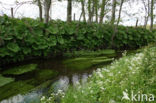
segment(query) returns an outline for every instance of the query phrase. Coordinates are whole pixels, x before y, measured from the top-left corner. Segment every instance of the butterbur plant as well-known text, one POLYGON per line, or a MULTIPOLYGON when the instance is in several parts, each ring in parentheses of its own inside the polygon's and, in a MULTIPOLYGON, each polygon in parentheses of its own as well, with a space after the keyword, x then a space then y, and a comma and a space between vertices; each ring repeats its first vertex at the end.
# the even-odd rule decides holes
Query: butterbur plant
MULTIPOLYGON (((79 50, 96 50, 110 48, 112 47, 111 42, 111 40, 113 32, 113 28, 111 25, 105 24, 101 25, 97 25, 96 23, 89 24, 82 22, 73 22, 69 23, 62 21, 50 21, 48 25, 46 25, 43 23, 29 18, 17 19, 13 19, 6 16, 2 16, 1 18, 0 16, 0 28, 1 32, 0 39, 0 60, 2 60, 1 65, 7 63, 21 61, 25 59, 27 57, 41 57, 51 55, 60 55, 60 53, 63 53, 68 51, 79 50)), ((149 32, 151 31, 141 28, 136 28, 130 27, 118 26, 117 30, 116 35, 114 38, 114 43, 113 48, 118 49, 135 49, 148 44, 149 43, 153 42, 155 39, 154 32, 149 32)))

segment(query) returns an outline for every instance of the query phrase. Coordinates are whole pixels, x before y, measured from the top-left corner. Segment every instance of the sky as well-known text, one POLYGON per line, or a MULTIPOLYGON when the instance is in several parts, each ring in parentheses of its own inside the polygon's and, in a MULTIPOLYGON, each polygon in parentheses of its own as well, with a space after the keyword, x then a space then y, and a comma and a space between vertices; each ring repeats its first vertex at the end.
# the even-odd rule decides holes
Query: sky
MULTIPOLYGON (((17 17, 26 17, 37 18, 39 14, 38 9, 38 7, 34 4, 25 4, 21 6, 17 9, 16 10, 17 6, 15 5, 15 1, 17 0, 0 0, 1 3, 4 3, 2 4, 0 4, 0 15, 5 14, 7 14, 9 16, 11 15, 10 8, 13 7, 14 9, 14 16, 17 17)), ((130 3, 128 2, 123 4, 123 11, 121 16, 122 20, 121 24, 130 26, 134 25, 138 17, 139 19, 139 25, 143 25, 144 23, 144 17, 145 13, 142 11, 145 11, 141 8, 143 8, 143 4, 140 2, 135 2, 130 5, 130 3), (126 13, 128 10, 128 14, 126 13), (129 16, 130 15, 132 16, 129 16)), ((65 1, 61 1, 63 2, 53 2, 51 10, 51 15, 52 19, 55 19, 66 20, 66 15, 67 2, 65 1)), ((76 20, 78 20, 80 16, 81 12, 81 5, 79 4, 73 4, 73 15, 76 14, 76 20)), ((30 0, 18 0, 19 2, 26 1, 32 1, 30 0)), ((118 17, 118 10, 117 13, 116 17, 118 17)))

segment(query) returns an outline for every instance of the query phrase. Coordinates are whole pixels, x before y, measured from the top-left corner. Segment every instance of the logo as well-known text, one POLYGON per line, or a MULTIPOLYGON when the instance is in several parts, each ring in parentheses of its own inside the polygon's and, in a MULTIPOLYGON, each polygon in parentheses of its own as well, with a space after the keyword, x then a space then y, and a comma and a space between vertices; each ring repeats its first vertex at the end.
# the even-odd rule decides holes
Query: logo
POLYGON ((143 101, 141 102, 146 101, 152 102, 153 101, 154 101, 155 96, 153 95, 155 94, 144 94, 140 92, 140 91, 136 93, 133 91, 132 90, 130 95, 129 95, 127 90, 123 91, 123 96, 121 100, 124 101, 122 100, 135 101, 137 102, 138 100, 138 102, 143 101))

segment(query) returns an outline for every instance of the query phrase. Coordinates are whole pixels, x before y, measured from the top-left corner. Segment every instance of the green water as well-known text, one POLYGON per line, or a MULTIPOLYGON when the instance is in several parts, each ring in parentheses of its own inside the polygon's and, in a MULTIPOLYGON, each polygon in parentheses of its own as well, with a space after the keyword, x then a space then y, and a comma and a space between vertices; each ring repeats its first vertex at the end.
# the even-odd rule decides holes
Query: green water
MULTIPOLYGON (((117 54, 113 51, 111 56, 111 54, 106 52, 102 52, 102 54, 98 55, 95 53, 90 53, 94 55, 89 55, 86 52, 86 56, 82 55, 80 57, 76 57, 67 59, 59 58, 51 59, 37 60, 33 60, 10 65, 5 67, 6 71, 1 71, 1 76, 3 76, 3 78, 11 78, 12 81, 8 82, 5 81, 3 85, 0 85, 0 94, 4 94, 0 96, 0 103, 39 103, 40 97, 44 95, 48 95, 53 92, 58 92, 56 91, 60 89, 65 90, 67 89, 69 85, 75 85, 78 83, 84 83, 86 82, 89 75, 91 75, 92 71, 99 67, 102 67, 109 64, 115 59, 112 58, 117 58, 121 56, 121 53, 117 54)), ((2 81, 1 78, 0 81, 2 81)), ((82 53, 78 54, 79 55, 82 53)))

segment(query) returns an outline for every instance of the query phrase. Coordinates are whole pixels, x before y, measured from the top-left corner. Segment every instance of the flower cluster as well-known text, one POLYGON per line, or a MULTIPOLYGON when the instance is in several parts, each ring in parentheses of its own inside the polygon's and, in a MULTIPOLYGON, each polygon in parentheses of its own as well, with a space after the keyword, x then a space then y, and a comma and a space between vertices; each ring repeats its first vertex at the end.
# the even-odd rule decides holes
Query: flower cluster
POLYGON ((63 91, 64 90, 58 90, 57 93, 51 93, 50 97, 48 97, 42 96, 41 101, 41 103, 55 103, 55 99, 58 98, 64 98, 65 94, 63 91))

